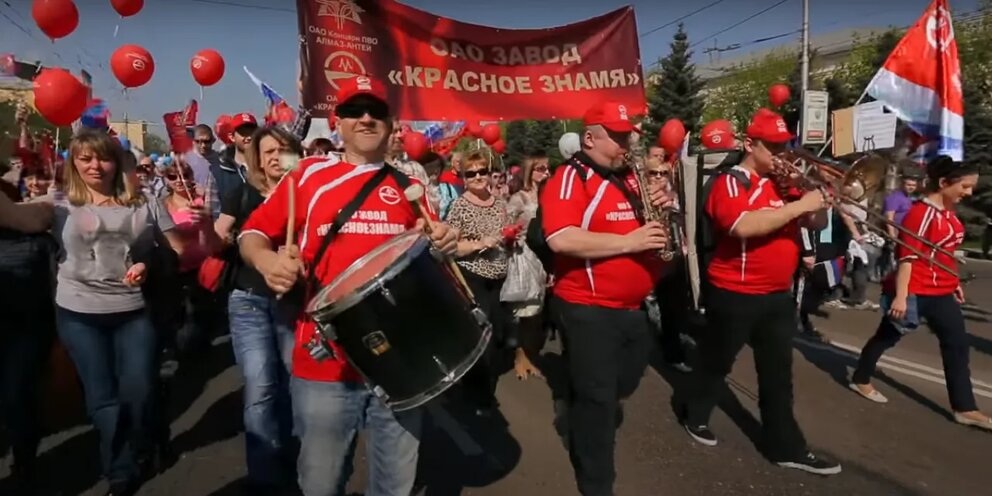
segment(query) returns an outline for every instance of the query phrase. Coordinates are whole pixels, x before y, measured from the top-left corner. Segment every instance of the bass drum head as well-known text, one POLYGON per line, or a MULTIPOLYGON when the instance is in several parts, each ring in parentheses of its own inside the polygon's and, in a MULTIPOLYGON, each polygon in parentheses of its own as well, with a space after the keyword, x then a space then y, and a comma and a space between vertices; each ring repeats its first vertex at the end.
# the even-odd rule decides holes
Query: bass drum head
POLYGON ((389 280, 408 266, 411 260, 430 244, 421 231, 409 230, 394 237, 354 262, 325 287, 309 302, 306 313, 313 315, 319 314, 322 319, 331 318, 361 301, 372 290, 379 286, 379 283, 389 280))

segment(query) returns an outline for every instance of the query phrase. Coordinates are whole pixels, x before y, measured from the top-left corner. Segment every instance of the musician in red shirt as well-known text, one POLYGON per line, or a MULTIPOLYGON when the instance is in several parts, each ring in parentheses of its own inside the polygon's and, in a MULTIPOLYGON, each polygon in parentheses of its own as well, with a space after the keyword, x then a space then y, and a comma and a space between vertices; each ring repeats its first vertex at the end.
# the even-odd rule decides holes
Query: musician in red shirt
POLYGON ((952 209, 964 198, 971 196, 978 180, 977 166, 954 163, 949 157, 939 157, 927 165, 928 190, 921 200, 914 202, 902 221, 902 226, 928 241, 929 245, 902 232, 899 238, 904 245, 897 247, 898 270, 883 283, 883 308, 888 307, 874 335, 864 346, 850 384, 851 389, 869 400, 886 404, 887 398, 869 383, 882 354, 897 343, 904 334, 912 331, 924 318, 939 340, 950 403, 957 423, 992 430, 992 418, 978 411, 972 388, 969 367, 969 345, 961 305, 964 301, 964 292, 958 276, 938 266, 957 271, 957 261, 952 255, 965 238, 964 227, 952 209))
POLYGON ((795 298, 791 290, 800 259, 799 227, 821 223, 826 217, 811 215, 825 210, 827 203, 820 191, 812 191, 789 203, 784 200, 777 181, 781 176, 777 157, 793 138, 781 116, 767 109, 758 109, 747 129, 744 145, 745 155, 740 164, 716 177, 705 203, 705 213, 713 223, 716 239, 716 251, 706 270, 706 288, 703 295, 708 327, 697 337, 699 361, 681 413, 684 427, 694 440, 708 446, 715 446, 718 441, 708 427, 709 418, 738 353, 748 343, 753 349, 761 397, 759 402, 766 455, 781 466, 826 475, 840 473, 840 465, 823 460, 810 453, 792 412, 792 338, 797 328, 795 298))
MULTIPOLYGON (((343 160, 335 156, 307 158, 289 175, 294 181, 283 180, 269 199, 254 212, 243 227, 239 238, 240 252, 246 263, 260 272, 271 290, 283 295, 296 285, 306 271, 314 273, 321 288, 363 255, 407 229, 423 227, 393 175, 386 175, 332 240, 322 259, 314 260, 325 235, 338 213, 383 166, 393 122, 382 83, 361 75, 341 83, 334 112, 344 144, 343 160), (295 184, 295 224, 300 245, 283 248, 288 216, 289 184, 295 184)), ((360 428, 368 428, 369 492, 375 494, 405 496, 411 493, 415 478, 422 416, 418 409, 394 413, 366 388, 358 372, 346 361, 342 350, 332 343, 334 356, 318 362, 302 347, 314 336, 314 322, 301 313, 297 320, 291 384, 295 429, 302 441, 297 465, 300 487, 306 496, 328 496, 342 494, 353 466, 354 444, 360 428)), ((457 247, 457 232, 440 223, 432 223, 432 240, 441 251, 452 255, 457 247)), ((318 288, 305 288, 311 298, 318 288)))
MULTIPOLYGON (((612 495, 615 477, 614 462, 615 433, 623 414, 619 402, 634 392, 645 369, 652 343, 647 317, 641 306, 661 274, 662 263, 655 253, 666 246, 669 237, 657 221, 642 225, 640 200, 632 176, 624 164, 634 126, 629 122, 626 106, 615 102, 604 102, 589 109, 583 118, 585 129, 581 135, 582 148, 567 163, 560 165, 542 189, 540 203, 543 230, 553 254, 554 284, 550 310, 558 330, 562 333, 570 381, 566 439, 579 490, 585 496, 612 495)), ((652 203, 661 206, 672 202, 657 185, 652 191, 652 203)))

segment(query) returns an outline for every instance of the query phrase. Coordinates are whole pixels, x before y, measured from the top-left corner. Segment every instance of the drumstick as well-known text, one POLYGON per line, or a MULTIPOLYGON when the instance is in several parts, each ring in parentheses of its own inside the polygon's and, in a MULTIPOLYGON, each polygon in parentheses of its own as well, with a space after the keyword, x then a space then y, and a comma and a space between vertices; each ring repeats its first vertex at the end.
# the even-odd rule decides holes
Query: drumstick
POLYGON ((294 245, 295 229, 295 184, 292 177, 286 177, 288 192, 288 217, 286 231, 286 246, 288 247, 294 245))
MULTIPOLYGON (((424 220, 424 229, 427 234, 431 234, 430 219, 420 204, 425 192, 423 186, 419 184, 413 184, 404 191, 406 197, 418 217, 424 220)), ((446 256, 445 259, 449 269, 456 278, 466 293, 470 300, 475 301, 475 297, 463 275, 454 260, 446 256)))
MULTIPOLYGON (((294 245, 295 229, 295 183, 292 176, 286 176, 285 179, 288 183, 288 218, 286 236, 286 247, 294 245)), ((281 167, 286 175, 296 169, 299 163, 299 157, 292 153, 282 153, 279 158, 281 167)))

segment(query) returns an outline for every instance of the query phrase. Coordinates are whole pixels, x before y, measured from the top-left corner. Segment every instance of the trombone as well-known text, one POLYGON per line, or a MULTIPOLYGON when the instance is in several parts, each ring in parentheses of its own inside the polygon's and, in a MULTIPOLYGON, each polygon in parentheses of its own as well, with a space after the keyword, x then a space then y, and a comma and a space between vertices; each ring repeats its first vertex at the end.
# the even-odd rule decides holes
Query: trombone
POLYGON ((893 242, 955 277, 960 277, 957 271, 934 259, 934 255, 938 253, 960 261, 956 255, 875 211, 860 203, 882 189, 888 165, 885 159, 876 155, 866 155, 850 165, 816 156, 806 150, 795 149, 785 151, 777 156, 782 169, 779 173, 801 190, 812 190, 831 191, 835 193, 829 200, 835 208, 847 205, 865 212, 869 220, 861 221, 856 220, 857 224, 884 238, 893 242), (932 251, 928 254, 916 247, 908 244, 899 238, 890 236, 888 231, 869 221, 878 221, 919 242, 932 251), (799 162, 805 162, 807 166, 805 171, 800 167, 799 162))

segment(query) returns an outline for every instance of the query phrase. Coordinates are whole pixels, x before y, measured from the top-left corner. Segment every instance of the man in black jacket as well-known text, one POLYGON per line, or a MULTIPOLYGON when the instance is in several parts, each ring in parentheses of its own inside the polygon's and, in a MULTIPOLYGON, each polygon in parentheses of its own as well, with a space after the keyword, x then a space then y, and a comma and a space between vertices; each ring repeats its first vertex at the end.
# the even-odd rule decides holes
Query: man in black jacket
POLYGON ((252 135, 258 127, 257 122, 250 113, 241 113, 235 115, 232 119, 231 125, 234 130, 232 133, 233 145, 228 147, 223 153, 219 164, 211 164, 210 169, 216 183, 217 192, 221 201, 231 191, 236 189, 246 181, 247 173, 246 169, 247 163, 245 154, 250 145, 252 135))

